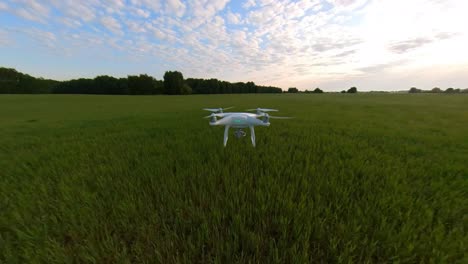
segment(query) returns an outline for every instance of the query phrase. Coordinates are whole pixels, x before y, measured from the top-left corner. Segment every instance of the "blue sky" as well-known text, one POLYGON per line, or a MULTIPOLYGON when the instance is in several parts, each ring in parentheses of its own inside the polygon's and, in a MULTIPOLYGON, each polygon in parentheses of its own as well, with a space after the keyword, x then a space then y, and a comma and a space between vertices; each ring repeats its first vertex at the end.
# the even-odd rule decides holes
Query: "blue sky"
POLYGON ((433 86, 468 88, 468 17, 464 14, 468 8, 468 1, 454 0, 288 0, 280 1, 266 0, 218 1, 198 0, 83 0, 79 1, 65 0, 0 0, 0 66, 9 67, 37 76, 62 80, 81 77, 92 77, 105 74, 120 77, 130 74, 147 73, 161 80, 165 70, 180 70, 186 77, 215 78, 231 81, 254 81, 258 84, 279 86, 283 88, 296 87, 302 90, 318 87, 328 91, 341 90, 356 86, 361 90, 403 90, 413 86, 429 90, 433 86))

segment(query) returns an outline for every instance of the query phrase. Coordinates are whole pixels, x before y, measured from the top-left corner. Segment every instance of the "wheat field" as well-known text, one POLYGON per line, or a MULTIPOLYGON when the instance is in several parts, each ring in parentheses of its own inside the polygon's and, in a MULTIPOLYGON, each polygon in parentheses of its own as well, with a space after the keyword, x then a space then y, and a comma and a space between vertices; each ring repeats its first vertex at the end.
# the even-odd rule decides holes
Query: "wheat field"
POLYGON ((311 262, 334 263, 380 263, 384 262, 419 263, 467 263, 468 147, 468 96, 437 94, 303 94, 148 96, 37 95, 0 95, 0 263, 302 263, 311 262), (227 147, 223 147, 223 127, 209 127, 203 107, 234 107, 235 112, 257 107, 278 108, 278 115, 296 117, 290 120, 271 120, 272 126, 256 128, 257 147, 253 148, 248 137, 236 140, 231 134, 227 147))

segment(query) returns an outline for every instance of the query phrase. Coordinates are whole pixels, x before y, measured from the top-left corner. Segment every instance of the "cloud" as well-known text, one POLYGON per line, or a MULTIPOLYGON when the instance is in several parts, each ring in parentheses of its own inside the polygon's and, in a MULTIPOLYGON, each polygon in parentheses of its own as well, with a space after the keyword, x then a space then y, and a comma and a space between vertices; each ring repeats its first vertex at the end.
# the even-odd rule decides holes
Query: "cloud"
POLYGON ((135 14, 141 17, 145 18, 149 18, 150 16, 150 12, 146 10, 140 8, 136 8, 135 10, 135 14))
POLYGON ((365 0, 249 0, 238 2, 226 0, 107 0, 103 1, 91 0, 16 0, 0 2, 0 9, 15 15, 5 26, 20 29, 8 34, 8 39, 0 32, 0 43, 5 43, 5 38, 15 42, 17 33, 29 30, 25 35, 33 40, 30 49, 35 45, 56 50, 68 46, 67 54, 77 57, 81 54, 93 54, 88 60, 94 65, 101 61, 135 62, 131 71, 145 70, 179 69, 187 76, 212 77, 235 81, 274 82, 266 85, 288 86, 296 82, 307 87, 314 82, 330 82, 337 78, 385 74, 404 67, 410 71, 422 65, 459 64, 468 63, 468 56, 458 52, 468 45, 468 33, 464 25, 468 23, 463 13, 468 5, 466 1, 452 0, 414 0, 410 1, 396 0, 369 1, 365 0))
POLYGON ((349 6, 354 4, 359 1, 355 0, 326 0, 330 3, 336 6, 349 6))
POLYGON ((95 6, 91 2, 83 1, 62 0, 64 1, 55 0, 57 1, 51 1, 52 4, 56 9, 61 11, 66 18, 80 20, 84 22, 88 23, 95 19, 97 15, 97 11, 95 6))
POLYGON ((378 73, 391 68, 398 66, 402 66, 402 65, 407 62, 404 60, 397 60, 399 61, 395 61, 387 63, 372 65, 364 67, 357 69, 359 71, 366 73, 378 73))
POLYGON ((155 37, 161 40, 165 39, 166 38, 166 34, 162 31, 159 29, 152 27, 151 28, 153 33, 155 37))
POLYGON ((242 5, 242 6, 244 9, 248 9, 254 7, 256 5, 255 0, 246 0, 242 5))
POLYGON ((130 0, 130 3, 135 6, 144 7, 150 9, 156 13, 159 13, 161 9, 161 4, 159 0, 130 0))
POLYGON ((351 47, 358 44, 362 42, 361 40, 357 39, 344 39, 326 38, 322 38, 324 39, 319 39, 315 41, 315 43, 311 45, 312 49, 318 52, 325 52, 331 50, 339 50, 351 47))
POLYGON ((53 49, 57 48, 57 35, 52 32, 44 30, 33 28, 32 29, 28 28, 29 29, 22 29, 10 30, 10 33, 17 33, 24 34, 28 36, 37 43, 41 46, 44 47, 53 49))
POLYGON ((0 11, 5 11, 9 9, 9 6, 6 4, 8 3, 0 2, 0 11))
POLYGON ((460 34, 449 32, 442 32, 437 34, 436 33, 435 38, 438 40, 445 40, 450 39, 459 35, 460 34))
POLYGON ((437 34, 432 37, 422 37, 406 40, 393 43, 389 45, 389 48, 392 52, 400 54, 408 52, 427 45, 432 43, 436 41, 445 40, 449 39, 457 35, 457 34, 452 33, 448 32, 443 32, 437 34))
POLYGON ((344 51, 339 53, 333 56, 336 57, 346 57, 348 56, 356 53, 356 50, 346 50, 348 51, 344 51))
POLYGON ((121 25, 120 24, 115 18, 108 16, 106 17, 104 17, 100 20, 103 26, 107 28, 107 29, 115 34, 119 34, 119 35, 123 34, 121 25))
POLYGON ((78 19, 74 19, 65 17, 60 17, 62 18, 58 18, 59 23, 62 23, 67 26, 71 28, 77 28, 81 26, 82 26, 82 24, 78 19))
POLYGON ((44 22, 43 18, 40 18, 42 17, 36 15, 30 11, 26 9, 22 8, 15 10, 15 14, 23 18, 28 20, 40 22, 44 22))
POLYGON ((369 0, 326 0, 332 5, 340 10, 348 12, 358 9, 366 5, 369 0))
POLYGON ((241 23, 241 18, 240 14, 235 13, 231 12, 228 12, 227 15, 227 21, 232 24, 236 24, 236 25, 241 23))
MULTIPOLYGON (((47 18, 49 17, 50 9, 46 6, 34 0, 21 0, 17 2, 18 6, 15 10, 14 8, 13 12, 14 14, 28 20, 38 22, 45 23, 47 18)), ((4 3, 4 10, 7 10, 8 6, 4 3)), ((2 9, 1 4, 0 2, 0 10, 2 9)))
POLYGON ((408 40, 394 43, 389 46, 389 48, 392 52, 399 53, 399 54, 407 52, 423 46, 433 42, 433 40, 428 38, 416 38, 414 39, 408 40))
POLYGON ((174 14, 179 17, 181 17, 184 15, 186 7, 184 3, 183 3, 179 0, 168 0, 166 4, 166 11, 170 14, 174 14))
POLYGON ((215 1, 205 0, 193 0, 188 2, 190 12, 189 17, 187 22, 193 30, 202 24, 210 20, 217 15, 218 12, 222 11, 225 7, 229 0, 219 0, 215 1))
POLYGON ((126 23, 127 26, 130 31, 136 33, 143 33, 147 32, 146 28, 141 23, 131 20, 127 20, 126 23))
POLYGON ((43 17, 47 17, 48 16, 50 11, 49 7, 43 5, 35 0, 24 0, 19 2, 22 2, 34 13, 43 17))
POLYGON ((116 7, 120 9, 125 7, 126 3, 126 1, 124 0, 107 0, 105 4, 107 5, 111 4, 111 5, 116 7))

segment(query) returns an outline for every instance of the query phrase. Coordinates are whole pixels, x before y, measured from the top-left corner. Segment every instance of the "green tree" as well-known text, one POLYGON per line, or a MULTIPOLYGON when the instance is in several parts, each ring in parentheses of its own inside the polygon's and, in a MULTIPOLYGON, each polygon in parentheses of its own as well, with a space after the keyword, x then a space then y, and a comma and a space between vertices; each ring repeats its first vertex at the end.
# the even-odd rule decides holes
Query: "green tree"
POLYGON ((14 69, 0 67, 0 93, 14 93, 16 92, 16 88, 19 81, 20 75, 21 74, 14 69))
POLYGON ((184 81, 182 73, 177 71, 166 71, 164 75, 164 93, 167 94, 171 95, 182 94, 184 89, 184 81))
POLYGON ((455 89, 453 88, 449 88, 445 90, 445 93, 454 93, 455 91, 455 89))
POLYGON ((289 89, 288 87, 288 93, 298 93, 298 89, 294 87, 290 87, 289 89))
POLYGON ((130 93, 135 95, 140 94, 154 94, 154 78, 148 75, 144 74, 140 74, 139 76, 128 76, 128 87, 130 91, 130 93))
POLYGON ((313 90, 313 93, 323 93, 323 91, 321 89, 317 87, 317 88, 313 90))
POLYGON ((162 80, 158 80, 153 78, 153 94, 163 94, 164 92, 164 84, 162 80))
POLYGON ((257 91, 257 90, 256 86, 254 82, 247 82, 246 84, 248 91, 248 93, 256 93, 257 91))
POLYGON ((419 93, 423 91, 415 87, 411 87, 409 91, 409 93, 419 93))
POLYGON ((184 84, 182 91, 182 94, 186 95, 191 94, 192 94, 192 89, 188 84, 184 84))
POLYGON ((347 90, 347 93, 357 93, 357 88, 355 87, 351 87, 351 88, 347 90))
POLYGON ((433 87, 435 88, 431 89, 431 93, 440 93, 443 91, 439 88, 437 87, 433 87))

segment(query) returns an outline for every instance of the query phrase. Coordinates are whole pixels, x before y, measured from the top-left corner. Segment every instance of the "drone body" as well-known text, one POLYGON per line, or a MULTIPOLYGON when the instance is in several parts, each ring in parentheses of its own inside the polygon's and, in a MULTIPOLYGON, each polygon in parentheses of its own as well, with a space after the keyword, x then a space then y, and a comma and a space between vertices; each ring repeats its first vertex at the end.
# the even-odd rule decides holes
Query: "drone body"
POLYGON ((249 127, 250 131, 252 144, 255 148, 255 133, 254 126, 270 126, 269 118, 286 119, 290 117, 283 117, 269 116, 268 112, 275 111, 279 111, 274 109, 266 109, 260 108, 254 109, 250 109, 247 111, 256 110, 256 113, 240 112, 231 112, 225 113, 222 111, 230 108, 205 108, 204 110, 210 111, 213 113, 205 118, 210 118, 210 125, 213 126, 225 125, 224 138, 224 146, 226 146, 228 138, 229 131, 230 127, 236 129, 234 133, 236 138, 240 138, 246 136, 246 133, 242 130, 249 127), (216 118, 221 118, 219 120, 216 118))

